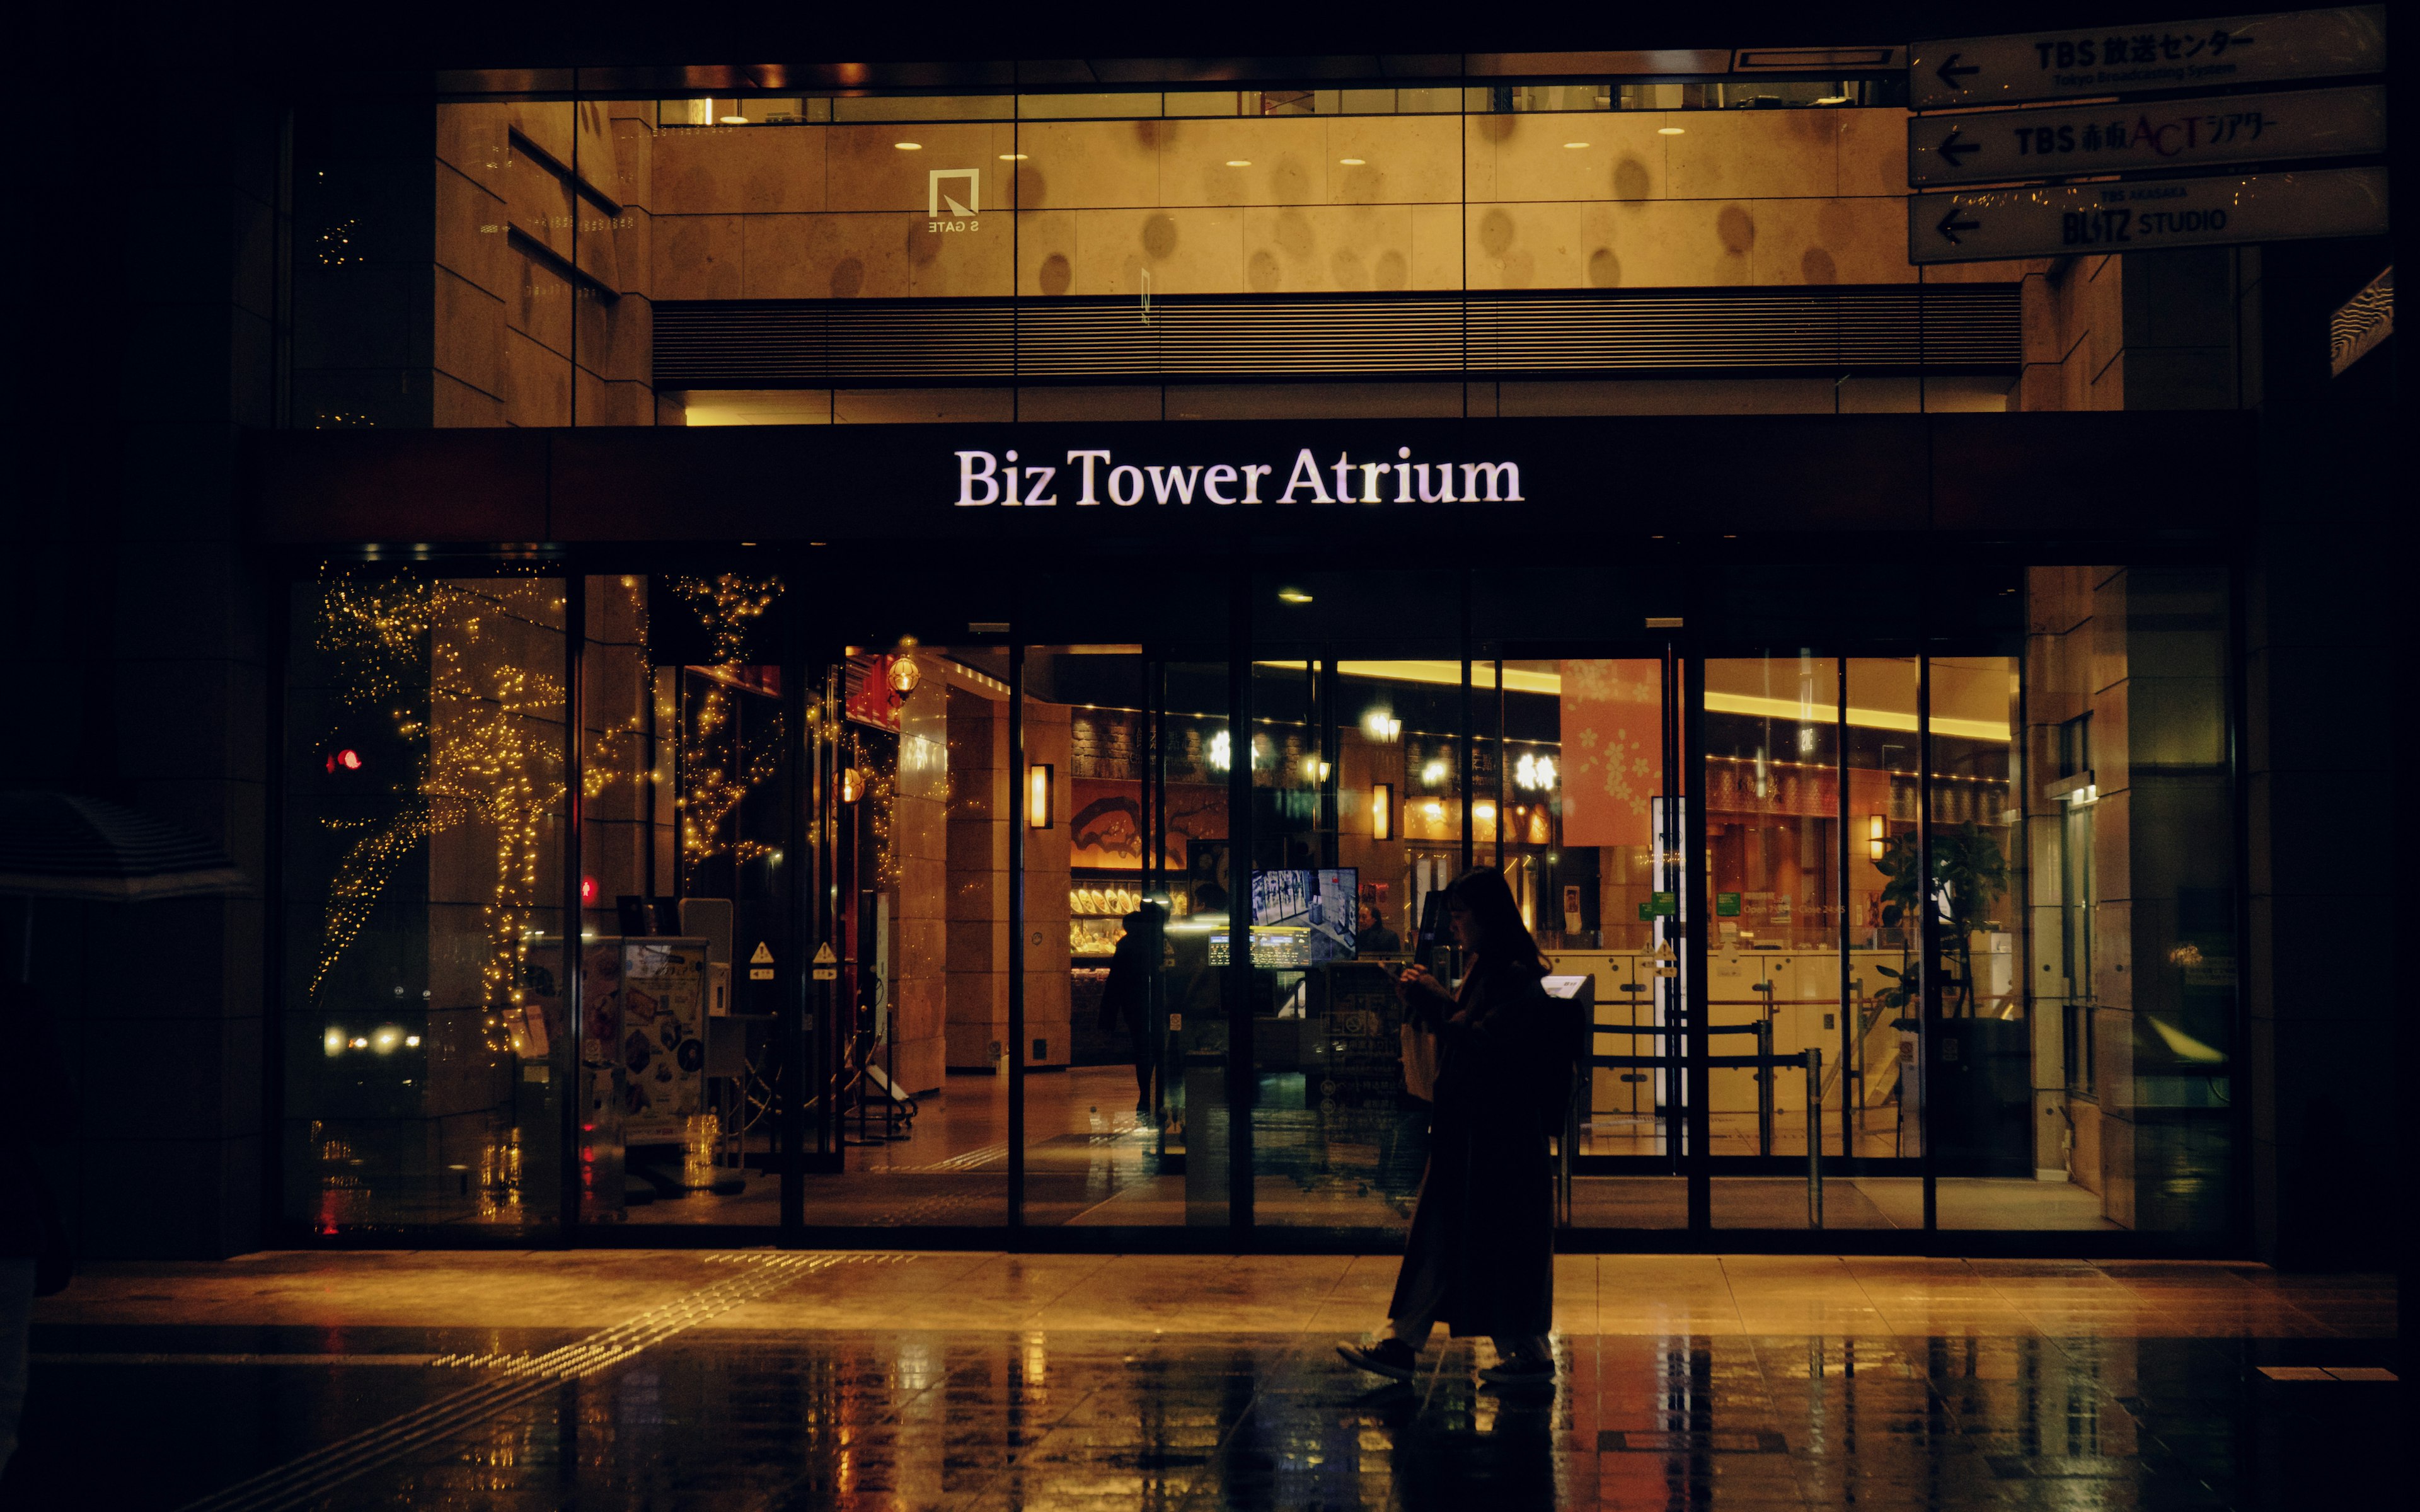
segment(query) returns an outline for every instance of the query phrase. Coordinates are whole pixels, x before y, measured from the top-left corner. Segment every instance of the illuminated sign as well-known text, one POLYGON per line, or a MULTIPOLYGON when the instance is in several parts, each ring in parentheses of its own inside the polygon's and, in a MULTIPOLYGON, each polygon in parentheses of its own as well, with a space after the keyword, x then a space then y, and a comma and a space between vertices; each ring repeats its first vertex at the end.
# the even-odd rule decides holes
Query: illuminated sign
POLYGON ((1413 460, 1411 447, 1400 446, 1391 460, 1357 459, 1342 449, 1330 462, 1301 447, 1289 466, 1276 463, 1140 464, 1119 462, 1109 449, 1069 449, 1063 463, 1025 459, 1016 451, 956 450, 959 507, 1014 507, 1181 505, 1333 504, 1524 502, 1521 465, 1512 461, 1469 462, 1413 460))

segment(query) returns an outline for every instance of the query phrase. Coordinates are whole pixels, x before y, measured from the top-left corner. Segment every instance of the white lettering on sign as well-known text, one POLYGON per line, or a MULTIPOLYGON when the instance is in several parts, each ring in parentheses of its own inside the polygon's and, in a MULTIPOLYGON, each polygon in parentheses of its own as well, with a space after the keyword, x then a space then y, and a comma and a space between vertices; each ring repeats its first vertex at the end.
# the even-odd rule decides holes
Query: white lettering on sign
POLYGON ((1976 191, 1912 196, 1909 201, 1910 262, 1923 263, 2157 250, 2161 248, 2385 234, 2389 181, 2384 168, 2346 169, 1976 191))
POLYGON ((2380 153, 2386 149, 2385 90, 2378 85, 1909 118, 1909 182, 1917 187, 2380 153))
MULTIPOLYGON (((1070 449, 1063 456, 1075 507, 1135 508, 1148 500, 1155 506, 1263 504, 1526 502, 1521 464, 1511 460, 1476 462, 1414 461, 1406 445, 1391 460, 1357 459, 1343 450, 1325 463, 1307 447, 1298 450, 1273 501, 1263 500, 1262 485, 1280 471, 1275 464, 1229 462, 1171 464, 1118 462, 1109 449, 1070 449)), ((1047 507, 1057 505, 1060 466, 1021 462, 1017 451, 957 450, 957 507, 1047 507)))
POLYGON ((2385 68, 2384 7, 2373 6, 1921 42, 1909 49, 1910 102, 1918 110, 2078 97, 2199 88, 2382 72, 2385 68))

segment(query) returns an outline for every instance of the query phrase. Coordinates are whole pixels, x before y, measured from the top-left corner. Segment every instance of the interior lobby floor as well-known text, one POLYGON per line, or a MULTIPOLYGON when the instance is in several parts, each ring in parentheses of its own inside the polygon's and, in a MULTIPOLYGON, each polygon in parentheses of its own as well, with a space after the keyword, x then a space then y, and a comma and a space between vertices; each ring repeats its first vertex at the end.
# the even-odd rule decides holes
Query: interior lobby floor
POLYGON ((1330 1346, 1380 1321, 1398 1267, 1393 1257, 632 1250, 550 1252, 277 1252, 216 1263, 100 1265, 37 1308, 23 1446, 0 1487, 0 1508, 265 1508, 918 1509, 1727 1507, 2256 1508, 2379 1504, 2406 1473, 2393 1282, 2383 1277, 2280 1275, 2256 1264, 1708 1256, 1559 1256, 1553 1390, 1494 1389, 1476 1378, 1493 1353, 1482 1340, 1438 1340, 1412 1383, 1390 1386, 1345 1367, 1330 1346))
MULTIPOLYGON (((1184 1227, 1190 1219, 1224 1225, 1221 1187, 1189 1189, 1180 1164, 1164 1159, 1156 1125, 1135 1110, 1135 1074, 1123 1065, 1030 1073, 1026 1079, 1026 1221, 1029 1225, 1184 1227)), ((878 1114, 846 1121, 843 1170, 807 1179, 807 1222, 830 1227, 1001 1226, 1007 1222, 1007 1080, 996 1075, 952 1075, 939 1092, 921 1098, 915 1119, 885 1126, 878 1114)), ((1406 1141, 1399 1158, 1381 1162, 1360 1139, 1332 1141, 1299 1110, 1270 1106, 1257 1114, 1256 1221, 1276 1226, 1406 1229, 1419 1174, 1418 1144, 1406 1141)), ((1938 1183, 1939 1226, 1947 1229, 2112 1230, 2096 1194, 2065 1181, 1944 1177, 1938 1183)), ((1588 1175, 1574 1181, 1574 1224, 1584 1228, 1674 1228, 1687 1227, 1685 1184, 1676 1177, 1588 1175)), ((1921 1229, 1921 1180, 1912 1177, 1830 1177, 1824 1184, 1823 1227, 1921 1229)), ((702 1192, 633 1203, 626 1213, 629 1225, 778 1225, 778 1180, 763 1171, 750 1171, 745 1191, 725 1196, 702 1192)), ((1811 1227, 1805 1180, 1770 1175, 1716 1177, 1712 1217, 1716 1228, 1811 1227)), ((1655 1155, 1664 1149, 1656 1119, 1605 1119, 1590 1133, 1586 1154, 1655 1155)), ((1757 1153, 1754 1116, 1725 1114, 1714 1119, 1711 1147, 1717 1157, 1757 1153)), ((1891 1116, 1885 1108, 1858 1136, 1862 1154, 1893 1154, 1891 1116)), ((1777 1119, 1776 1154, 1804 1158, 1803 1125, 1777 1119)), ((634 1177, 633 1198, 655 1196, 634 1177)))

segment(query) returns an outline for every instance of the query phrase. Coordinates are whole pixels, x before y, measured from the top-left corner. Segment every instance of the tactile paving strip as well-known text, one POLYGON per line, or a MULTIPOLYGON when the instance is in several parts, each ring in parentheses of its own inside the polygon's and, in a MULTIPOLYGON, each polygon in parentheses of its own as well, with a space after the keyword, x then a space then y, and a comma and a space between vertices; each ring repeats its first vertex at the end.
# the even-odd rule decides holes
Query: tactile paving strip
POLYGON ((749 1266, 743 1273, 639 1314, 626 1321, 538 1355, 443 1355, 429 1364, 479 1369, 487 1373, 481 1383, 442 1396, 388 1422, 341 1440, 188 1505, 180 1512, 282 1512, 319 1498, 337 1486, 412 1451, 467 1431, 496 1413, 563 1384, 621 1365, 649 1348, 723 1313, 773 1293, 807 1274, 843 1265, 895 1263, 907 1257, 888 1254, 735 1256, 749 1266))

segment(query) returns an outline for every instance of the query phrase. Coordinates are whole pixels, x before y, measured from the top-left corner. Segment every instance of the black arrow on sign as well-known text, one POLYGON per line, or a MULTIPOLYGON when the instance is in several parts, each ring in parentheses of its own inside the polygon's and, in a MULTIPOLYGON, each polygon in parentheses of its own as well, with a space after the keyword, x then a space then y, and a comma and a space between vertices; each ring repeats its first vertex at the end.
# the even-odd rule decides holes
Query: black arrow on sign
POLYGON ((1960 166, 1960 155, 1978 152, 1983 149, 1980 143, 1964 143, 1960 140, 1960 128, 1953 127, 1952 131, 1937 149, 1940 156, 1949 161, 1953 168, 1960 166))
POLYGON ((1956 232, 1979 229, 1979 222, 1959 219, 1961 208, 1953 205, 1936 225, 1936 230, 1949 242, 1954 245, 1963 244, 1956 232))
POLYGON ((1965 87, 1960 81, 1962 76, 1977 74, 1980 71, 1979 66, 1958 66, 1958 60, 1962 54, 1954 52, 1947 57, 1936 71, 1936 75, 1944 85, 1952 89, 1962 90, 1965 87))

